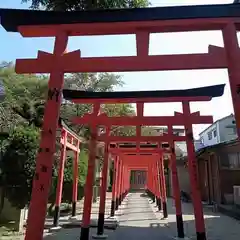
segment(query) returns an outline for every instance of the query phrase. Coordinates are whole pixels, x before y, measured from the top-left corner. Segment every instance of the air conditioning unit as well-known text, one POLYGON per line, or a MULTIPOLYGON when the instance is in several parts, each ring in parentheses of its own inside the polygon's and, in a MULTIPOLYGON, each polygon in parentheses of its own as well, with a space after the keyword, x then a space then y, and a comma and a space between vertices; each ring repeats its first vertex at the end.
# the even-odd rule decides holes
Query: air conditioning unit
POLYGON ((234 203, 235 205, 239 205, 240 207, 240 186, 233 186, 234 194, 234 203))

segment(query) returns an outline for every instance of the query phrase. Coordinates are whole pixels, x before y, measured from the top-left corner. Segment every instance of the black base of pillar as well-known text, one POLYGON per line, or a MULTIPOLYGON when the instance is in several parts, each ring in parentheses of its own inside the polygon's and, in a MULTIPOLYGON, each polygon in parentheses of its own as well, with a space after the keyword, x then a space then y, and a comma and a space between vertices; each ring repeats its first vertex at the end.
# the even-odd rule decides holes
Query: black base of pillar
POLYGON ((161 203, 161 199, 159 198, 157 198, 158 205, 158 209, 160 212, 162 208, 161 203))
POLYGON ((116 205, 115 201, 111 201, 111 212, 110 216, 113 217, 115 216, 115 210, 116 206, 115 203, 116 205))
POLYGON ((123 194, 121 194, 119 200, 119 205, 121 205, 123 198, 123 194))
POLYGON ((89 227, 84 227, 86 228, 82 227, 81 229, 80 240, 89 240, 89 227))
POLYGON ((118 210, 119 206, 119 198, 116 198, 116 203, 115 210, 118 210))
POLYGON ((166 218, 168 217, 167 209, 167 205, 166 202, 163 202, 163 217, 166 218))
POLYGON ((204 232, 200 232, 202 233, 198 232, 196 234, 197 236, 197 240, 206 240, 206 233, 204 232))
POLYGON ((97 235, 103 235, 104 231, 104 213, 99 213, 98 218, 98 224, 97 231, 97 235))
POLYGON ((60 211, 60 207, 59 206, 55 206, 55 209, 53 223, 54 227, 57 227, 59 223, 60 211))
POLYGON ((73 202, 72 205, 72 215, 73 217, 76 216, 76 202, 73 202))
POLYGON ((182 214, 180 215, 176 215, 177 229, 178 234, 178 238, 182 238, 186 237, 184 235, 184 228, 182 214))

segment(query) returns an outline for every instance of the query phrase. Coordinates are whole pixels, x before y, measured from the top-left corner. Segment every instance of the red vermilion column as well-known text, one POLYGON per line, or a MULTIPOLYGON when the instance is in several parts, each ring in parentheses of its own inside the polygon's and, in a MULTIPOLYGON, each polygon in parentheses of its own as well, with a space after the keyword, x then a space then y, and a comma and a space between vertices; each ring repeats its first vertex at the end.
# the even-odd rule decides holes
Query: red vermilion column
POLYGON ((159 193, 160 195, 159 186, 158 174, 157 167, 157 162, 156 159, 154 165, 155 179, 156 193, 156 207, 159 207, 159 202, 158 200, 160 196, 159 193))
POLYGON ((124 184, 124 164, 122 164, 122 169, 121 182, 121 196, 120 194, 121 197, 120 198, 122 203, 123 198, 123 194, 124 184))
POLYGON ((129 169, 127 167, 126 174, 126 194, 130 193, 129 192, 129 181, 130 177, 129 173, 129 169))
MULTIPOLYGON (((109 144, 108 139, 105 143, 104 161, 103 165, 102 176, 101 186, 100 193, 100 200, 99 211, 98 220, 97 235, 101 235, 102 236, 104 232, 104 228, 105 210, 106 197, 107 185, 108 172, 109 160, 109 151, 108 153, 109 144)), ((107 126, 106 128, 106 136, 110 135, 109 134, 110 130, 107 126)))
POLYGON ((124 199, 126 197, 127 189, 127 166, 125 166, 124 171, 124 190, 123 188, 124 194, 124 199))
MULTIPOLYGON (((162 161, 158 160, 158 168, 159 180, 160 194, 161 207, 162 209, 163 203, 163 194, 162 189, 161 174, 161 162, 162 161)), ((160 155, 160 157, 159 160, 161 157, 160 155)))
POLYGON ((123 162, 121 158, 120 160, 120 164, 119 179, 119 205, 121 205, 122 199, 122 184, 123 170, 123 162))
POLYGON ((229 82, 231 91, 233 106, 234 109, 237 128, 238 138, 240 138, 240 73, 239 64, 238 64, 240 60, 240 53, 237 35, 237 30, 235 24, 231 21, 222 31, 223 35, 223 39, 225 48, 226 56, 228 67, 229 82))
POLYGON ((152 191, 153 191, 152 188, 152 169, 150 161, 149 164, 149 170, 148 174, 149 188, 150 197, 152 198, 152 194, 153 196, 152 191))
POLYGON ((66 157, 66 149, 67 137, 67 133, 64 131, 62 131, 62 138, 64 139, 64 143, 61 147, 61 151, 59 167, 58 174, 58 180, 56 194, 55 207, 55 211, 54 215, 53 224, 56 228, 57 227, 59 223, 60 212, 60 208, 62 196, 62 192, 64 175, 64 169, 66 157))
POLYGON ((116 181, 117 179, 116 184, 116 208, 114 209, 118 210, 119 204, 120 188, 120 169, 121 165, 120 156, 118 156, 118 161, 116 162, 118 162, 116 166, 117 168, 116 181))
POLYGON ((123 165, 123 170, 122 183, 122 201, 124 198, 125 184, 125 165, 123 165))
POLYGON ((84 204, 82 220, 81 231, 80 240, 88 240, 89 238, 89 233, 91 213, 92 202, 93 190, 94 176, 95 172, 96 152, 96 147, 97 141, 96 143, 97 133, 97 126, 92 124, 91 129, 91 139, 89 145, 89 152, 88 167, 88 171, 86 179, 86 181, 84 189, 84 204))
POLYGON ((155 198, 154 199, 157 205, 157 183, 156 174, 157 174, 156 170, 155 161, 153 163, 153 178, 154 190, 154 194, 155 198))
POLYGON ((161 185, 162 199, 163 216, 165 218, 169 217, 168 216, 167 209, 167 205, 166 188, 165 178, 164 169, 164 161, 162 156, 159 162, 160 170, 161 185))
POLYGON ((112 195, 111 208, 111 212, 110 216, 113 217, 114 217, 115 213, 116 203, 116 190, 117 174, 117 170, 118 160, 117 158, 119 157, 115 156, 114 159, 114 164, 113 162, 114 166, 113 171, 113 176, 112 191, 112 195))
POLYGON ((148 193, 150 197, 151 195, 151 178, 150 180, 151 170, 150 163, 148 163, 148 172, 147 176, 148 188, 148 193))
POLYGON ((152 162, 149 162, 149 176, 150 190, 150 196, 153 202, 155 201, 154 191, 153 180, 153 169, 152 162))
POLYGON ((125 171, 125 167, 123 163, 122 168, 122 178, 121 193, 121 203, 123 201, 124 195, 124 185, 125 171))
POLYGON ((159 168, 159 164, 157 160, 156 163, 156 169, 157 185, 157 194, 158 192, 157 197, 157 202, 158 210, 161 211, 161 204, 162 206, 161 201, 161 190, 160 181, 159 168))
POLYGON ((129 193, 130 185, 130 172, 128 168, 127 171, 127 175, 126 179, 127 185, 127 193, 129 193))
POLYGON ((56 37, 53 55, 54 57, 53 65, 48 85, 48 98, 45 105, 45 109, 44 113, 43 124, 41 135, 40 146, 36 161, 36 170, 33 182, 31 202, 30 203, 25 240, 41 240, 42 238, 44 228, 47 204, 48 202, 48 196, 51 183, 53 159, 55 151, 56 143, 56 131, 58 127, 58 123, 61 101, 61 92, 63 88, 64 77, 64 73, 61 68, 60 60, 66 49, 67 45, 68 37, 66 33, 61 33, 56 37))
POLYGON ((152 167, 152 186, 153 200, 154 204, 155 202, 156 192, 156 188, 155 175, 155 171, 153 170, 155 170, 154 166, 154 162, 153 161, 151 165, 152 167))
POLYGON ((78 168, 79 156, 79 140, 78 142, 78 146, 77 150, 78 150, 76 153, 75 151, 75 157, 73 167, 73 184, 72 201, 72 217, 75 217, 76 215, 76 207, 78 195, 78 168))
POLYGON ((176 158, 174 143, 171 143, 170 145, 172 152, 170 160, 171 175, 172 179, 173 193, 175 203, 176 213, 176 218, 178 237, 180 238, 184 238, 184 229, 182 213, 181 201, 180 194, 180 189, 179 185, 177 169, 176 158))
POLYGON ((192 125, 187 116, 190 116, 191 113, 190 110, 189 102, 183 102, 183 113, 186 117, 185 118, 185 124, 186 138, 188 157, 188 168, 190 177, 190 181, 192 196, 193 208, 194 206, 195 221, 197 240, 206 240, 206 236, 205 229, 202 204, 200 193, 198 181, 197 176, 196 162, 195 151, 193 140, 193 136, 192 125))

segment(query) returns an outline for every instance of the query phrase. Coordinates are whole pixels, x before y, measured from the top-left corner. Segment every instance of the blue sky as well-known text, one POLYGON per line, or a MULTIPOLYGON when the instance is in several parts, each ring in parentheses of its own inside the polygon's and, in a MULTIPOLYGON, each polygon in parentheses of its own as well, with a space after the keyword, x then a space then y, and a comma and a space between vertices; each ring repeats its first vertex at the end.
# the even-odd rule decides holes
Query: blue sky
MULTIPOLYGON (((228 75, 226 70, 195 70, 193 71, 143 72, 139 73, 135 72, 131 73, 121 73, 121 74, 126 85, 120 90, 130 91, 128 90, 152 90, 175 89, 182 89, 198 87, 223 83, 227 83, 224 96, 213 100, 209 103, 195 103, 191 105, 192 111, 199 111, 203 114, 214 115, 214 121, 233 112, 231 97, 228 81, 228 75)), ((152 34, 150 38, 150 54, 199 53, 207 52, 208 44, 212 45, 223 46, 221 32, 215 31, 209 32, 152 34)), ((70 39, 68 49, 71 50, 81 49, 82 56, 119 56, 136 55, 135 35, 129 35, 127 36, 105 36, 83 37, 74 37, 70 39)), ((38 50, 42 50, 52 52, 53 46, 53 39, 49 38, 23 38, 17 33, 7 33, 0 25, 0 38, 1 42, 0 49, 0 61, 14 61, 18 58, 31 58, 36 57, 38 50)), ((230 3, 234 0, 152 0, 152 6, 165 6, 203 4, 213 4, 230 3)), ((181 111, 181 105, 174 103, 172 104, 145 104, 145 115, 173 115, 173 111, 181 111)), ((27 4, 21 4, 21 0, 8 0, 6 1, 0 0, 0 8, 28 8, 27 4)), ((194 126, 195 136, 207 126, 205 125, 194 126)))

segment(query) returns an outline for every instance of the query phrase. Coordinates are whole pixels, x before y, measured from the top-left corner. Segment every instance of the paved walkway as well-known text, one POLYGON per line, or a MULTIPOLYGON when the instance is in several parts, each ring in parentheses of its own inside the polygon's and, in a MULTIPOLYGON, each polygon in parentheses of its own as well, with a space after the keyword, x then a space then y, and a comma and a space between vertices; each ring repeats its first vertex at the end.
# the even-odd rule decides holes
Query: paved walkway
POLYGON ((156 215, 153 211, 148 199, 144 194, 138 193, 133 193, 128 196, 126 208, 125 207, 124 212, 119 218, 119 226, 115 233, 111 235, 109 239, 112 240, 129 239, 144 240, 148 239, 155 240, 166 240, 173 239, 170 228, 165 227, 165 223, 160 223, 156 215))
MULTIPOLYGON (((240 240, 240 222, 232 218, 222 214, 218 212, 214 213, 210 208, 204 208, 204 216, 207 240, 240 240)), ((192 203, 182 203, 183 216, 184 224, 185 235, 190 239, 196 239, 195 224, 192 203)), ((165 222, 167 227, 171 229, 172 236, 176 236, 176 226, 175 209, 173 199, 168 199, 168 211, 169 215, 167 220, 161 220, 162 216, 162 213, 158 212, 155 204, 151 204, 152 209, 154 212, 156 217, 158 218, 159 222, 165 222)))
MULTIPOLYGON (((59 225, 61 226, 73 223, 77 221, 79 221, 78 222, 82 220, 83 209, 83 205, 84 201, 83 199, 77 203, 76 212, 76 220, 73 221, 69 221, 69 217, 72 216, 69 214, 65 216, 60 216, 59 221, 59 225)), ((93 203, 92 202, 91 219, 94 222, 96 222, 98 218, 99 206, 99 196, 97 199, 97 202, 93 203)), ((110 215, 111 201, 112 194, 111 192, 107 192, 106 196, 105 215, 106 219, 110 215)), ((46 217, 45 226, 45 228, 46 230, 52 227, 53 223, 53 217, 46 217)))
MULTIPOLYGON (((105 229, 105 234, 107 234, 109 240, 131 239, 147 240, 145 239, 158 240, 167 240, 174 239, 176 235, 176 229, 175 208, 172 199, 168 199, 168 212, 169 214, 168 219, 162 219, 162 212, 158 212, 155 203, 151 203, 147 197, 143 194, 137 193, 131 193, 126 198, 122 204, 120 209, 117 214, 119 221, 119 227, 114 231, 105 229)), ((204 213, 207 236, 207 240, 240 240, 240 222, 222 214, 218 213, 214 213, 209 209, 205 209, 204 213)), ((184 215, 183 214, 185 232, 187 239, 196 240, 195 233, 195 225, 193 211, 191 203, 182 203, 184 215)), ((49 233, 44 236, 44 240, 74 240, 79 239, 80 233, 80 225, 76 228, 66 229, 62 229, 58 232, 54 233, 49 233)), ((96 234, 96 228, 91 228, 90 234, 96 234)), ((10 238, 13 239, 20 239, 18 238, 10 238)))

